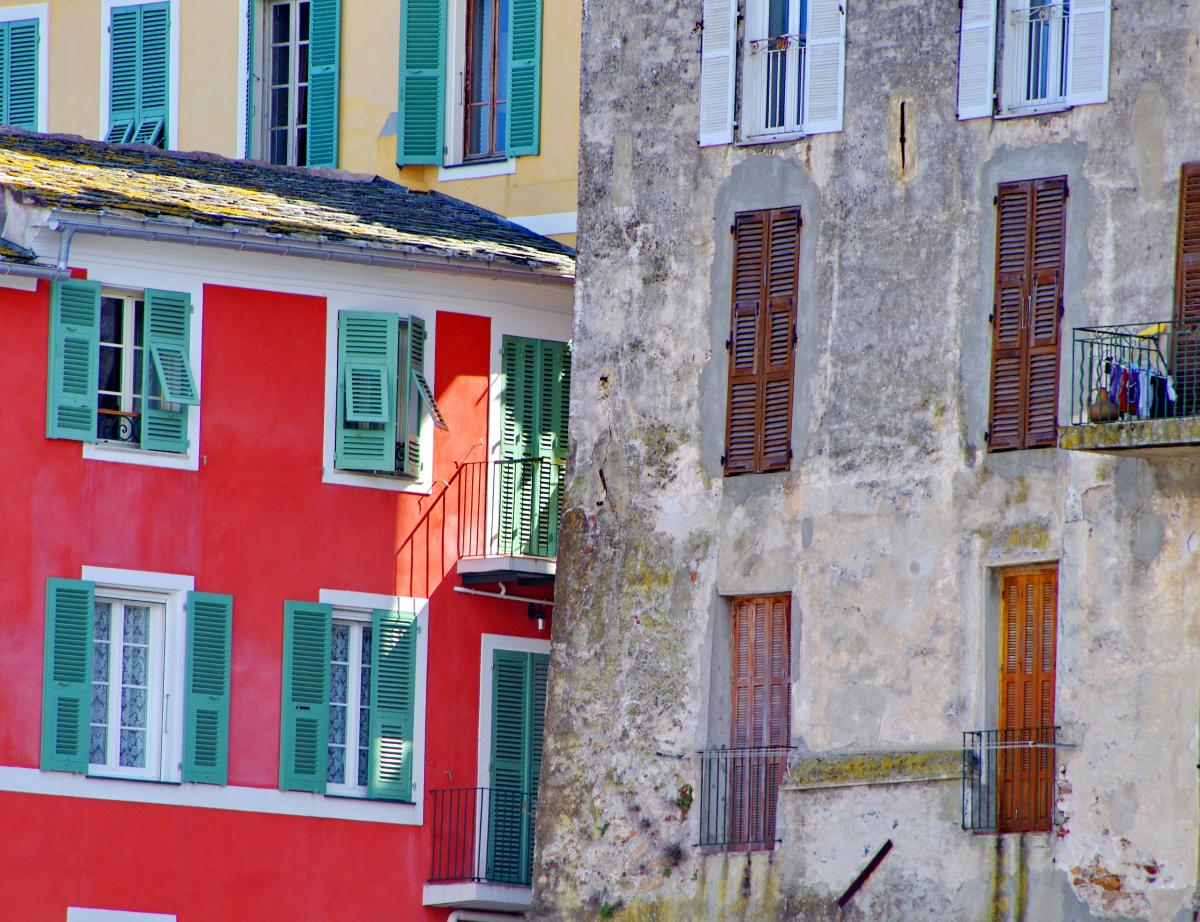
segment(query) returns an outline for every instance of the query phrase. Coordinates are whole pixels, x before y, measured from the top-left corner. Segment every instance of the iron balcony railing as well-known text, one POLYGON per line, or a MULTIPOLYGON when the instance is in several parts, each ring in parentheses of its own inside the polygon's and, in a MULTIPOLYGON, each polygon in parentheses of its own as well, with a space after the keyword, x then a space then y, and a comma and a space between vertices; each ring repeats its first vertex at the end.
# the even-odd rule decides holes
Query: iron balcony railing
POLYGON ((963 829, 979 833, 1048 832, 1052 827, 1054 779, 1058 744, 1056 726, 1017 729, 966 731, 963 736, 962 767, 963 829))
POLYGON ((557 556, 559 528, 563 505, 565 462, 555 458, 523 458, 484 462, 472 462, 465 466, 459 481, 459 556, 466 558, 506 556, 553 558, 557 556))
POLYGON ((780 785, 787 771, 791 747, 757 747, 753 748, 723 748, 699 752, 699 845, 737 850, 771 849, 779 841, 777 818, 778 796, 780 785))
POLYGON ((805 69, 806 46, 804 34, 788 34, 752 40, 748 43, 750 52, 745 80, 745 97, 743 112, 748 137, 764 137, 801 131, 806 118, 805 69))
POLYGON ((431 790, 433 847, 430 883, 482 882, 525 887, 531 886, 536 795, 526 792, 489 788, 460 788, 431 790))
POLYGON ((1200 415, 1200 323, 1171 321, 1158 323, 1076 328, 1074 332, 1071 389, 1072 420, 1075 425, 1128 422, 1132 420, 1188 417, 1200 415))
POLYGON ((1005 58, 1007 90, 1006 97, 1011 108, 1019 109, 1060 104, 1065 101, 1067 92, 1068 23, 1070 12, 1070 2, 1035 2, 1012 10, 1009 16, 1005 58))

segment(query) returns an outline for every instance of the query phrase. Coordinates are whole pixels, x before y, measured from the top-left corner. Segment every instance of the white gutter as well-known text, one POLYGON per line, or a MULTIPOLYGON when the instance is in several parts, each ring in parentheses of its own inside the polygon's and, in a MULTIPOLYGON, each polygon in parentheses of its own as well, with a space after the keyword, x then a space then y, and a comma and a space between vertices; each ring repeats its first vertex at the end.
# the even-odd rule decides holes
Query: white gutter
POLYGON ((70 272, 55 267, 6 261, 0 260, 0 275, 7 275, 52 280, 62 280, 70 278, 70 272))
MULTIPOLYGON (((533 269, 524 270, 492 266, 485 268, 445 257, 409 255, 363 243, 323 241, 288 240, 247 233, 233 229, 202 228, 196 225, 163 224, 152 220, 55 211, 49 224, 49 228, 65 235, 77 233, 215 247, 392 268, 412 269, 526 282, 573 285, 574 277, 555 275, 533 269)), ((60 260, 71 243, 68 238, 64 247, 60 240, 60 260)))
POLYGON ((525 919, 527 915, 523 912, 518 914, 486 912, 464 909, 458 909, 449 915, 446 922, 514 922, 519 919, 525 919))

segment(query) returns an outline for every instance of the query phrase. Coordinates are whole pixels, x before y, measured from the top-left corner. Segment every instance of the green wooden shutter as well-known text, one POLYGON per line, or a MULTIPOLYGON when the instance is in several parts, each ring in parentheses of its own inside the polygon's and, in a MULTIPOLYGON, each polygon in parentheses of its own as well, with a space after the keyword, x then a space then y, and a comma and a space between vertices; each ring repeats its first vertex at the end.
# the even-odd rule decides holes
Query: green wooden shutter
POLYGON ((199 405, 199 397, 190 363, 191 300, 189 293, 147 290, 145 294, 146 330, 142 361, 143 392, 141 445, 142 449, 179 453, 186 452, 188 445, 188 406, 199 405))
POLYGON ((378 610, 373 613, 368 790, 371 798, 412 802, 412 782, 414 751, 414 709, 418 622, 415 614, 378 610))
POLYGON ((539 341, 538 383, 540 388, 536 454, 539 460, 534 471, 535 481, 534 490, 535 498, 531 553, 537 556, 554 557, 557 552, 559 522, 561 517, 567 442, 571 364, 570 344, 561 342, 539 341))
POLYGON ((167 147, 167 126, 169 99, 170 59, 170 9, 168 3, 159 3, 140 6, 139 63, 138 75, 139 105, 138 117, 132 140, 136 143, 167 147))
POLYGON ((225 785, 227 780, 230 689, 232 596, 192 591, 187 596, 187 643, 185 685, 185 713, 183 781, 225 785))
POLYGON ((447 0, 401 0, 401 21, 399 95, 397 119, 397 164, 442 164, 444 154, 444 120, 447 26, 447 0))
POLYGON ((339 312, 338 365, 338 389, 336 401, 336 467, 345 470, 392 472, 396 469, 397 398, 399 318, 394 312, 339 312), (377 418, 372 419, 372 407, 378 408, 377 418))
POLYGON ((99 283, 72 279, 53 282, 51 293, 47 402, 47 437, 94 442, 97 437, 97 406, 100 294, 99 283))
POLYGON ((139 24, 140 18, 139 7, 122 7, 111 10, 110 30, 109 129, 105 139, 110 143, 127 143, 132 139, 139 113, 139 79, 140 63, 139 24))
POLYGON ((280 790, 301 790, 321 793, 325 791, 328 761, 329 686, 332 609, 327 604, 287 601, 285 605, 282 704, 281 713, 280 790))
POLYGON ((41 769, 86 773, 88 764, 89 717, 91 697, 94 584, 88 581, 51 578, 47 581, 46 624, 43 687, 41 769))
POLYGON ((339 93, 340 31, 341 0, 310 0, 309 96, 307 150, 307 165, 311 167, 326 167, 335 168, 338 163, 339 93))
POLYGON ((32 19, 9 22, 0 25, 0 123, 34 131, 38 131, 38 90, 39 20, 32 19))
POLYGON ((493 698, 491 763, 490 776, 492 803, 489 816, 488 857, 489 879, 496 882, 529 885, 532 865, 534 817, 541 764, 548 659, 546 655, 496 649, 493 655, 493 698))
POLYGON ((542 15, 543 0, 509 0, 508 47, 506 51, 509 61, 506 118, 506 155, 511 156, 534 155, 539 154, 541 85, 542 15))

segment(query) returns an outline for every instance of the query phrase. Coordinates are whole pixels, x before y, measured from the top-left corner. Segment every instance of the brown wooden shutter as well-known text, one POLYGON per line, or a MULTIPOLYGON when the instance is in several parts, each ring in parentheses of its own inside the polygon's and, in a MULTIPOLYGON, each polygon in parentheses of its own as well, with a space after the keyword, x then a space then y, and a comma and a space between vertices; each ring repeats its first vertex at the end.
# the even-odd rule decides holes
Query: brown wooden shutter
POLYGON ((1002 655, 1000 678, 1000 725, 997 742, 998 829, 1003 832, 1048 830, 1051 821, 1053 774, 1054 723, 1056 655, 1057 568, 1006 572, 1003 582, 1002 655))
POLYGON ((726 475, 789 469, 791 457, 791 413, 794 373, 796 297, 801 219, 798 208, 738 213, 735 219, 734 234, 733 297, 729 346, 729 386, 726 449, 724 465, 726 475))
POLYGON ((787 767, 786 752, 779 751, 790 743, 790 600, 788 596, 741 598, 734 603, 731 744, 734 750, 728 770, 730 781, 731 843, 768 847, 774 842, 778 788, 787 767))
POLYGON ((1000 184, 997 196, 997 235, 996 288, 993 317, 992 380, 990 408, 989 449, 996 450, 1055 446, 1057 438, 1059 347, 1067 188, 1066 177, 1053 178, 1000 184))
POLYGON ((1172 337, 1172 373, 1178 398, 1178 408, 1181 415, 1192 415, 1200 409, 1200 163, 1183 164, 1181 173, 1177 241, 1174 319, 1179 323, 1172 337))

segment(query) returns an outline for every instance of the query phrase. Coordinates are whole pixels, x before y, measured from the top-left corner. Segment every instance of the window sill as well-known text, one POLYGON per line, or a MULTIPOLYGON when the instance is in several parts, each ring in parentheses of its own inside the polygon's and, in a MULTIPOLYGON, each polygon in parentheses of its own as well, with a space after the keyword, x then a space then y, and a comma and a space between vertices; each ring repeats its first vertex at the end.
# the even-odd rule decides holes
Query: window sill
POLYGON ((808 137, 807 133, 802 130, 797 131, 757 135, 740 135, 734 146, 743 147, 757 146, 801 141, 808 137))
POLYGON ((421 477, 415 480, 384 474, 373 474, 365 472, 347 471, 327 466, 323 471, 322 483, 427 495, 432 492, 432 482, 423 470, 421 477))
POLYGON ((82 455, 85 460, 95 460, 180 470, 198 471, 199 459, 198 454, 189 449, 188 453, 176 455, 163 452, 150 451, 106 442, 84 442, 82 455))
POLYGON ((443 182, 494 177, 515 174, 516 157, 507 159, 479 162, 472 162, 439 166, 438 171, 438 181, 443 182))
POLYGON ((1070 104, 1064 102, 1060 103, 1048 104, 1033 107, 1019 108, 1011 108, 998 110, 993 116, 994 120, 1006 120, 1034 116, 1050 114, 1067 111, 1074 107, 1070 104))

